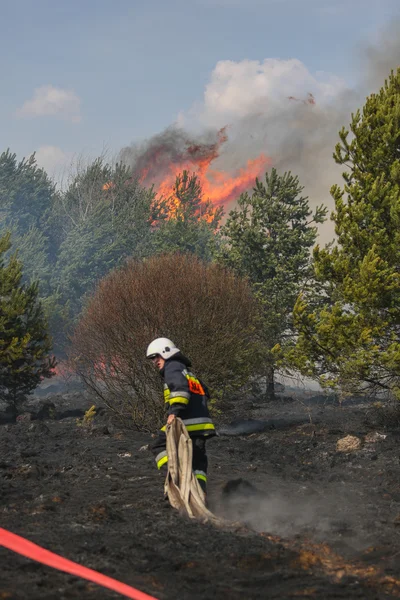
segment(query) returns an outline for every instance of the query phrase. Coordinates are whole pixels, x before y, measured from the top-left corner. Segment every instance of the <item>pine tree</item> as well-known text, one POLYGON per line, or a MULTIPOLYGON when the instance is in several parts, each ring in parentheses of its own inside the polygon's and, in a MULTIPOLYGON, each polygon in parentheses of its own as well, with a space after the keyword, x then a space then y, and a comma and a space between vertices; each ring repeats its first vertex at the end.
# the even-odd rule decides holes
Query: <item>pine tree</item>
POLYGON ((47 332, 47 326, 41 305, 37 302, 38 288, 37 283, 22 285, 22 265, 15 253, 5 262, 4 256, 10 247, 10 232, 0 238, 0 389, 0 397, 10 403, 16 411, 24 397, 37 386, 43 378, 52 377, 55 360, 49 356, 51 342, 47 332))
POLYGON ((302 196, 303 189, 300 185, 298 178, 289 172, 279 175, 275 168, 265 175, 265 184, 257 179, 252 195, 245 193, 240 197, 237 208, 230 212, 226 225, 222 228, 225 244, 220 254, 220 260, 239 274, 249 278, 258 297, 262 308, 262 325, 260 331, 265 350, 265 368, 267 383, 267 396, 274 396, 274 373, 276 360, 272 350, 278 344, 286 345, 292 337, 292 313, 298 294, 305 285, 310 276, 310 250, 315 243, 317 232, 315 224, 325 221, 326 209, 320 205, 312 213, 307 197, 302 196))
POLYGON ((379 93, 369 96, 363 109, 352 115, 351 133, 343 127, 334 155, 336 162, 348 169, 343 173, 344 187, 333 186, 331 193, 335 202, 335 211, 332 216, 337 237, 335 244, 314 251, 315 273, 320 285, 320 295, 304 295, 298 300, 295 313, 299 336, 296 350, 287 358, 306 374, 319 378, 322 384, 350 391, 388 389, 400 398, 400 123, 400 68, 396 74, 392 73, 379 93))
POLYGON ((87 298, 94 290, 97 283, 111 270, 122 264, 129 257, 142 257, 151 253, 153 231, 151 226, 157 212, 153 207, 154 193, 150 190, 146 190, 134 179, 128 168, 120 164, 110 166, 100 157, 85 168, 78 170, 52 216, 51 223, 56 230, 62 230, 62 238, 58 249, 57 260, 52 276, 51 282, 54 294, 57 317, 51 321, 54 341, 58 356, 65 351, 67 337, 87 298))
POLYGON ((19 234, 24 235, 32 226, 39 227, 43 226, 48 212, 51 208, 55 193, 55 187, 44 170, 39 167, 36 162, 35 154, 18 162, 16 155, 8 150, 0 154, 0 227, 6 228, 12 225, 16 226, 19 234))
POLYGON ((223 212, 222 208, 215 208, 210 201, 203 200, 202 187, 197 175, 183 171, 176 179, 172 195, 161 203, 164 219, 160 218, 154 241, 156 249, 163 252, 178 252, 193 254, 207 261, 211 260, 215 244, 215 233, 218 228, 223 212))

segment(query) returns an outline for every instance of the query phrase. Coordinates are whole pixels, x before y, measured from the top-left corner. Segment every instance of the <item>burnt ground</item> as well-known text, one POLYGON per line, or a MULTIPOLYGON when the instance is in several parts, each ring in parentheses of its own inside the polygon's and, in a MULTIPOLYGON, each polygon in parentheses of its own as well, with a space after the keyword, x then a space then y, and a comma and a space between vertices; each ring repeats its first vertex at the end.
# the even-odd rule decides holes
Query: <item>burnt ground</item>
MULTIPOLYGON (((76 417, 18 422, 0 426, 0 526, 27 538, 63 556, 145 591, 161 600, 183 599, 348 598, 372 599, 400 597, 400 429, 375 425, 368 406, 357 401, 340 407, 324 399, 297 399, 259 407, 249 404, 248 415, 257 421, 221 427, 221 435, 209 442, 209 507, 217 514, 237 523, 221 528, 183 518, 163 500, 163 480, 154 467, 151 453, 140 449, 151 441, 151 436, 110 425, 105 415, 95 418, 92 427, 78 427, 76 417), (361 449, 347 453, 336 452, 337 441, 349 433, 361 439, 361 449)), ((83 580, 46 567, 0 547, 0 599, 107 599, 123 597, 83 580)))

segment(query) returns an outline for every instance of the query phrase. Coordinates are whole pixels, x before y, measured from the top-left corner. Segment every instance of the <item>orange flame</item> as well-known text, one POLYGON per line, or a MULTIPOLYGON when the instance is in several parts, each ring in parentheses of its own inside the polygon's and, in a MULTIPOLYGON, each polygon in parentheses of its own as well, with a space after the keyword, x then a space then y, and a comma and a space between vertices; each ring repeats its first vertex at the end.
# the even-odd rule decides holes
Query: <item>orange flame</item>
MULTIPOLYGON (((159 198, 171 199, 171 211, 176 203, 173 198, 176 177, 184 171, 197 175, 202 189, 202 202, 210 202, 216 208, 239 198, 240 194, 253 187, 256 178, 262 175, 271 162, 270 158, 263 153, 254 159, 248 159, 245 165, 233 172, 226 170, 213 168, 213 163, 220 155, 221 148, 227 141, 226 126, 218 132, 216 141, 212 143, 194 142, 187 137, 183 140, 157 139, 140 156, 137 160, 133 170, 134 176, 146 187, 154 186, 156 194, 159 198)), ((114 185, 112 181, 102 185, 105 192, 111 191, 114 185)))
POLYGON ((165 154, 169 151, 162 144, 145 155, 140 166, 139 179, 144 185, 152 185, 156 180, 155 189, 159 197, 169 198, 173 193, 176 176, 184 171, 197 175, 202 188, 203 202, 211 201, 214 206, 222 206, 237 198, 245 191, 254 186, 255 178, 263 173, 270 163, 269 157, 262 153, 257 158, 248 160, 245 166, 232 173, 224 170, 218 170, 212 167, 213 162, 220 156, 221 147, 228 139, 226 132, 226 126, 217 133, 217 141, 211 144, 201 143, 195 143, 189 144, 175 155, 173 160, 165 161, 165 154))
POLYGON ((182 163, 179 165, 170 165, 170 171, 164 178, 158 187, 157 192, 160 196, 169 197, 172 193, 176 175, 184 170, 196 173, 199 177, 202 188, 204 200, 210 200, 214 206, 219 206, 224 205, 240 196, 240 194, 250 188, 254 183, 255 178, 261 174, 270 163, 270 159, 266 155, 262 154, 254 160, 248 160, 246 165, 233 175, 225 171, 219 171, 210 168, 211 163, 215 158, 205 159, 196 164, 190 163, 182 163))

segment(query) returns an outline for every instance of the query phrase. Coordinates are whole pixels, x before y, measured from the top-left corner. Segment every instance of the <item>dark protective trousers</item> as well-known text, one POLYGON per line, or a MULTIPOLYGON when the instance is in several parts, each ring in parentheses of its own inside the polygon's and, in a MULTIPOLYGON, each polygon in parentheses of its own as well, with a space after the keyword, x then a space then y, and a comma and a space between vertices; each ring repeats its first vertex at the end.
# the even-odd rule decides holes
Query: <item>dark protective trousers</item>
MULTIPOLYGON (((206 452, 206 436, 191 436, 193 452, 192 465, 193 471, 200 485, 204 492, 206 492, 208 460, 206 452)), ((168 459, 166 449, 166 433, 160 430, 158 437, 152 445, 151 449, 155 458, 157 466, 160 470, 165 465, 167 465, 168 459)))

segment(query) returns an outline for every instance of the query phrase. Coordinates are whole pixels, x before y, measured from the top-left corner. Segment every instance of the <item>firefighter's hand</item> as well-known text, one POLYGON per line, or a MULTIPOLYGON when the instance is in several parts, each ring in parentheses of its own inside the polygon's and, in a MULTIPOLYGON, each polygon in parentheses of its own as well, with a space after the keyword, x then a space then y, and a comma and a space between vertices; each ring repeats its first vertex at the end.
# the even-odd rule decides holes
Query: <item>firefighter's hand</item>
POLYGON ((176 415, 172 414, 168 416, 167 423, 169 425, 174 421, 175 417, 175 416, 176 415))

